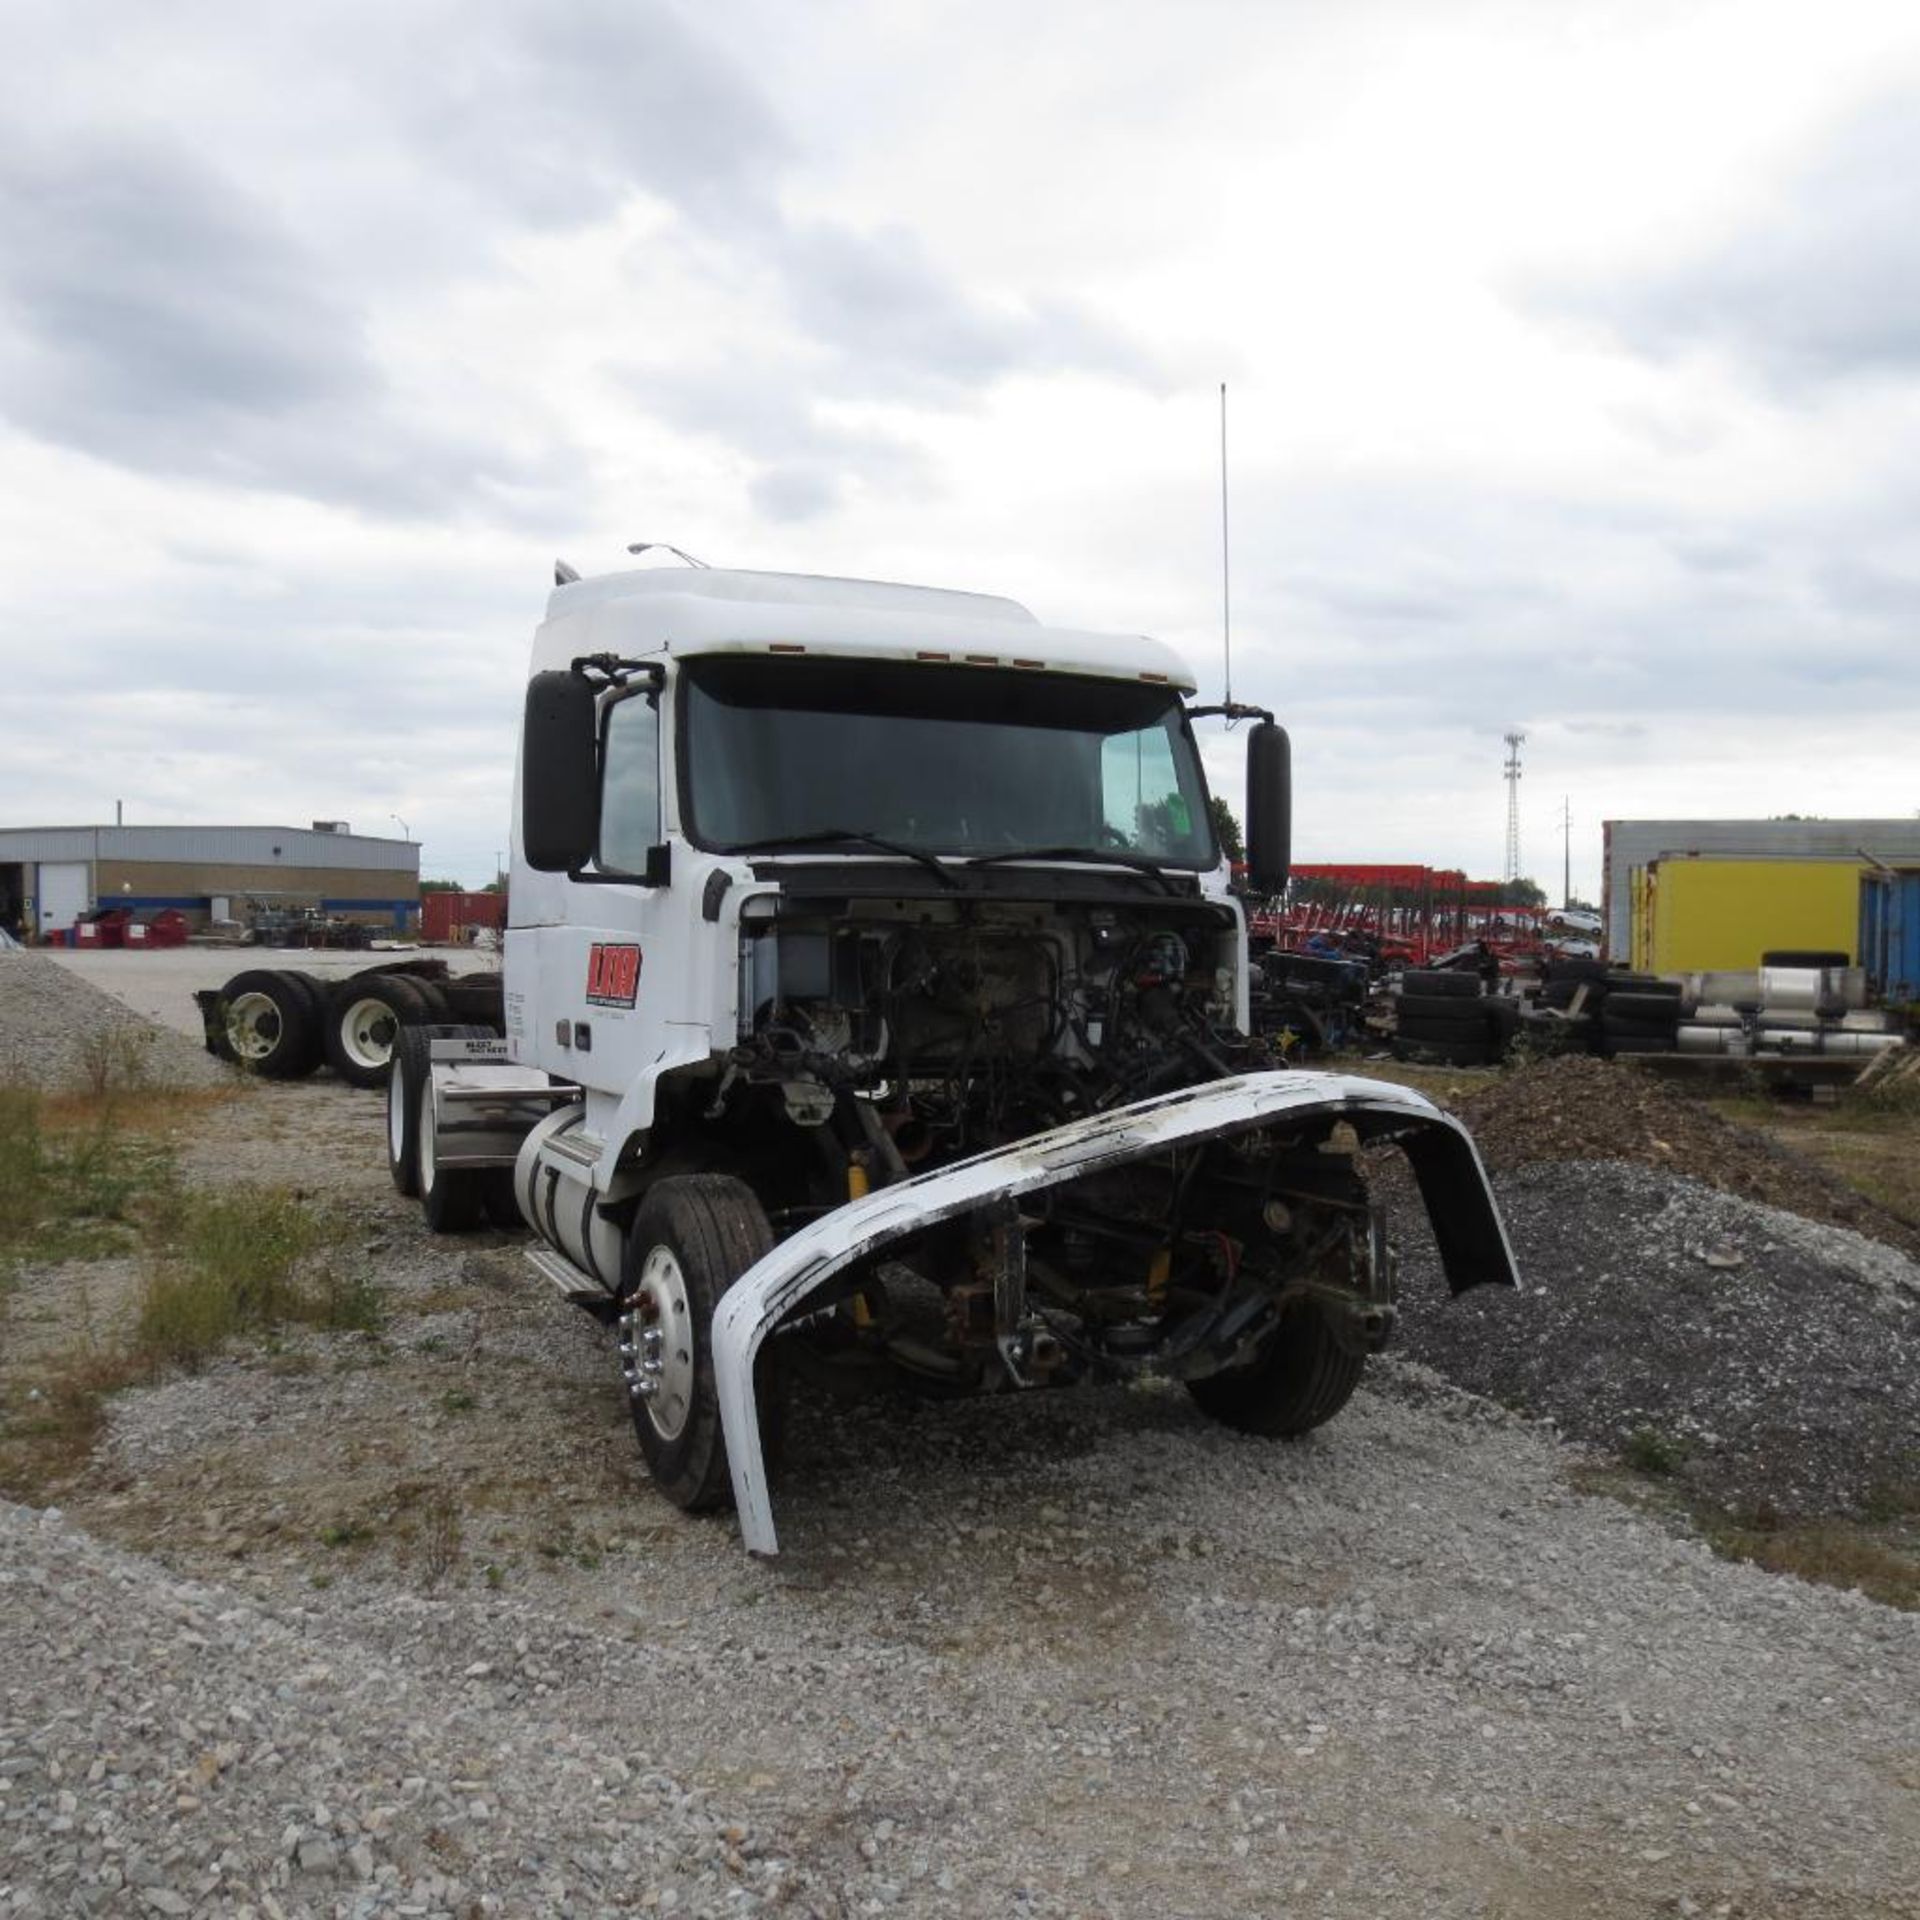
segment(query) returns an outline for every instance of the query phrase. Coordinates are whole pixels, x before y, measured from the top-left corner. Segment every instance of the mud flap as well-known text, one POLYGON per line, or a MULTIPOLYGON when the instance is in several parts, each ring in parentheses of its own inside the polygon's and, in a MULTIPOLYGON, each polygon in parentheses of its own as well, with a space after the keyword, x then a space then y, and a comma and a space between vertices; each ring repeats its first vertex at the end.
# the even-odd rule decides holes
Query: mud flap
POLYGON ((754 1396, 755 1356, 769 1333, 852 1261, 954 1216, 1208 1138, 1226 1138, 1280 1121, 1320 1116, 1347 1120, 1364 1141, 1392 1140, 1408 1154, 1431 1221, 1449 1285, 1455 1294, 1480 1284, 1518 1286, 1517 1268, 1478 1153, 1462 1125, 1412 1089, 1350 1075, 1276 1071, 1230 1078, 1120 1108, 879 1190, 830 1213, 778 1245, 728 1289, 716 1309, 712 1330, 715 1376, 742 1542, 752 1554, 778 1553, 754 1396))

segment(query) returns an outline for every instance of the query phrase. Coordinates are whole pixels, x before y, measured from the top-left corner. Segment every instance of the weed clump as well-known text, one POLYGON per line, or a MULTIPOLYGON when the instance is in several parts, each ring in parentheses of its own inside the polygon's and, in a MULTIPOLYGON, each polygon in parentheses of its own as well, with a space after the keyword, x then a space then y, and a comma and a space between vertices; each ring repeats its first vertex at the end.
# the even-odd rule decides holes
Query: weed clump
POLYGON ((145 1288, 133 1334, 134 1351, 154 1363, 198 1367, 229 1339, 296 1323, 338 1330, 373 1330, 379 1323, 379 1297, 364 1273, 345 1274, 322 1258, 338 1238, 336 1229, 292 1192, 272 1188, 243 1188, 182 1203, 169 1252, 145 1288))
POLYGON ((1654 1428, 1642 1425, 1627 1435, 1621 1447, 1622 1459, 1636 1472, 1659 1478, 1669 1478, 1678 1473, 1684 1462, 1685 1450, 1678 1442, 1654 1428))
POLYGON ((81 1111, 56 1120, 43 1096, 32 1088, 0 1086, 0 1274, 26 1260, 56 1261, 124 1252, 144 1218, 164 1202, 174 1178, 172 1153, 164 1140, 124 1130, 111 1100, 84 1104, 81 1111))

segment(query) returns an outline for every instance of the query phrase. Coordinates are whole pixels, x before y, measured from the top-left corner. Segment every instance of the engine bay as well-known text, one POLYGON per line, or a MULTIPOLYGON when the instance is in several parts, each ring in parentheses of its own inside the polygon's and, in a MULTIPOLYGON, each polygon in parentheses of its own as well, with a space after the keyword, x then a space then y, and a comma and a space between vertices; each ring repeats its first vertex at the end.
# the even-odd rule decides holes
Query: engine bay
POLYGON ((1235 928, 1230 915, 1202 901, 1102 908, 938 901, 859 903, 828 922, 785 917, 742 943, 741 1037, 732 1065, 751 1084, 778 1086, 796 1119, 848 1098, 878 1113, 903 1166, 932 1166, 1165 1090, 1268 1064, 1264 1053, 1235 1027, 1235 928))
MULTIPOLYGON (((842 901, 742 928, 738 1039, 713 1082, 679 1109, 703 1134, 702 1163, 733 1154, 782 1238, 862 1195, 1141 1101, 1280 1064, 1236 1026, 1238 922, 1216 902, 1186 897, 1114 904, 926 899, 842 901)), ((1291 1396, 1314 1419, 1349 1389, 1363 1354, 1383 1344, 1392 1321, 1391 1263, 1378 1213, 1368 1203, 1354 1130, 1317 1118, 1286 1137, 1263 1131, 1138 1162, 1122 1176, 1092 1173, 1019 1210, 981 1211, 918 1235, 884 1260, 853 1264, 782 1349, 839 1385, 884 1377, 936 1392, 979 1391, 1153 1371, 1204 1383, 1267 1349, 1286 1314, 1312 1313, 1340 1362, 1325 1386, 1291 1396)))

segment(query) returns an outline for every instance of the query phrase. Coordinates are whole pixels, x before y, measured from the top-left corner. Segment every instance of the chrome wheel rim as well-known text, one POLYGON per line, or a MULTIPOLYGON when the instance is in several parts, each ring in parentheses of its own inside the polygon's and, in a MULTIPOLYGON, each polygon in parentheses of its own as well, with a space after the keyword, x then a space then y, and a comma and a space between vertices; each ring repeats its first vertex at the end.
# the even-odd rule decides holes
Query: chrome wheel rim
POLYGON ((694 1326, 689 1293, 681 1266, 670 1248, 658 1244, 649 1251, 619 1324, 621 1361, 632 1399, 644 1409, 648 1422, 663 1441, 673 1441, 684 1431, 692 1412, 696 1379, 694 1326))

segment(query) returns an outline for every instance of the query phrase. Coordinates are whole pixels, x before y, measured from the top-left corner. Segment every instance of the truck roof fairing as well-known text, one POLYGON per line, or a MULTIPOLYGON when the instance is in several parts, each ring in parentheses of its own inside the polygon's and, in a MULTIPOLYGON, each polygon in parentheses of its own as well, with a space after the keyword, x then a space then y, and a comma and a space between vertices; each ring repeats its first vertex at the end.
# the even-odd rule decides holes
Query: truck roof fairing
POLYGON ((1346 1075, 1284 1071, 1236 1076, 1118 1108, 877 1191, 836 1210, 777 1245, 722 1295, 711 1322, 715 1378, 742 1540, 749 1552, 769 1557, 779 1551, 759 1433, 754 1377, 757 1352, 772 1330, 851 1262, 956 1215, 1207 1138, 1224 1138, 1280 1121, 1320 1116, 1352 1120, 1363 1137, 1391 1135, 1408 1155, 1428 1210, 1449 1285, 1456 1294, 1478 1284, 1518 1285, 1518 1270, 1475 1147, 1462 1125, 1412 1089, 1346 1075))
POLYGON ((634 657, 799 648, 824 654, 914 661, 943 656, 958 664, 1014 666, 1101 677, 1144 678, 1190 694, 1197 687, 1193 671, 1174 649, 1145 635, 1105 634, 1043 626, 1020 604, 1000 597, 871 582, 713 569, 657 569, 604 576, 555 587, 534 645, 534 670, 562 667, 583 654, 611 652, 634 657))

